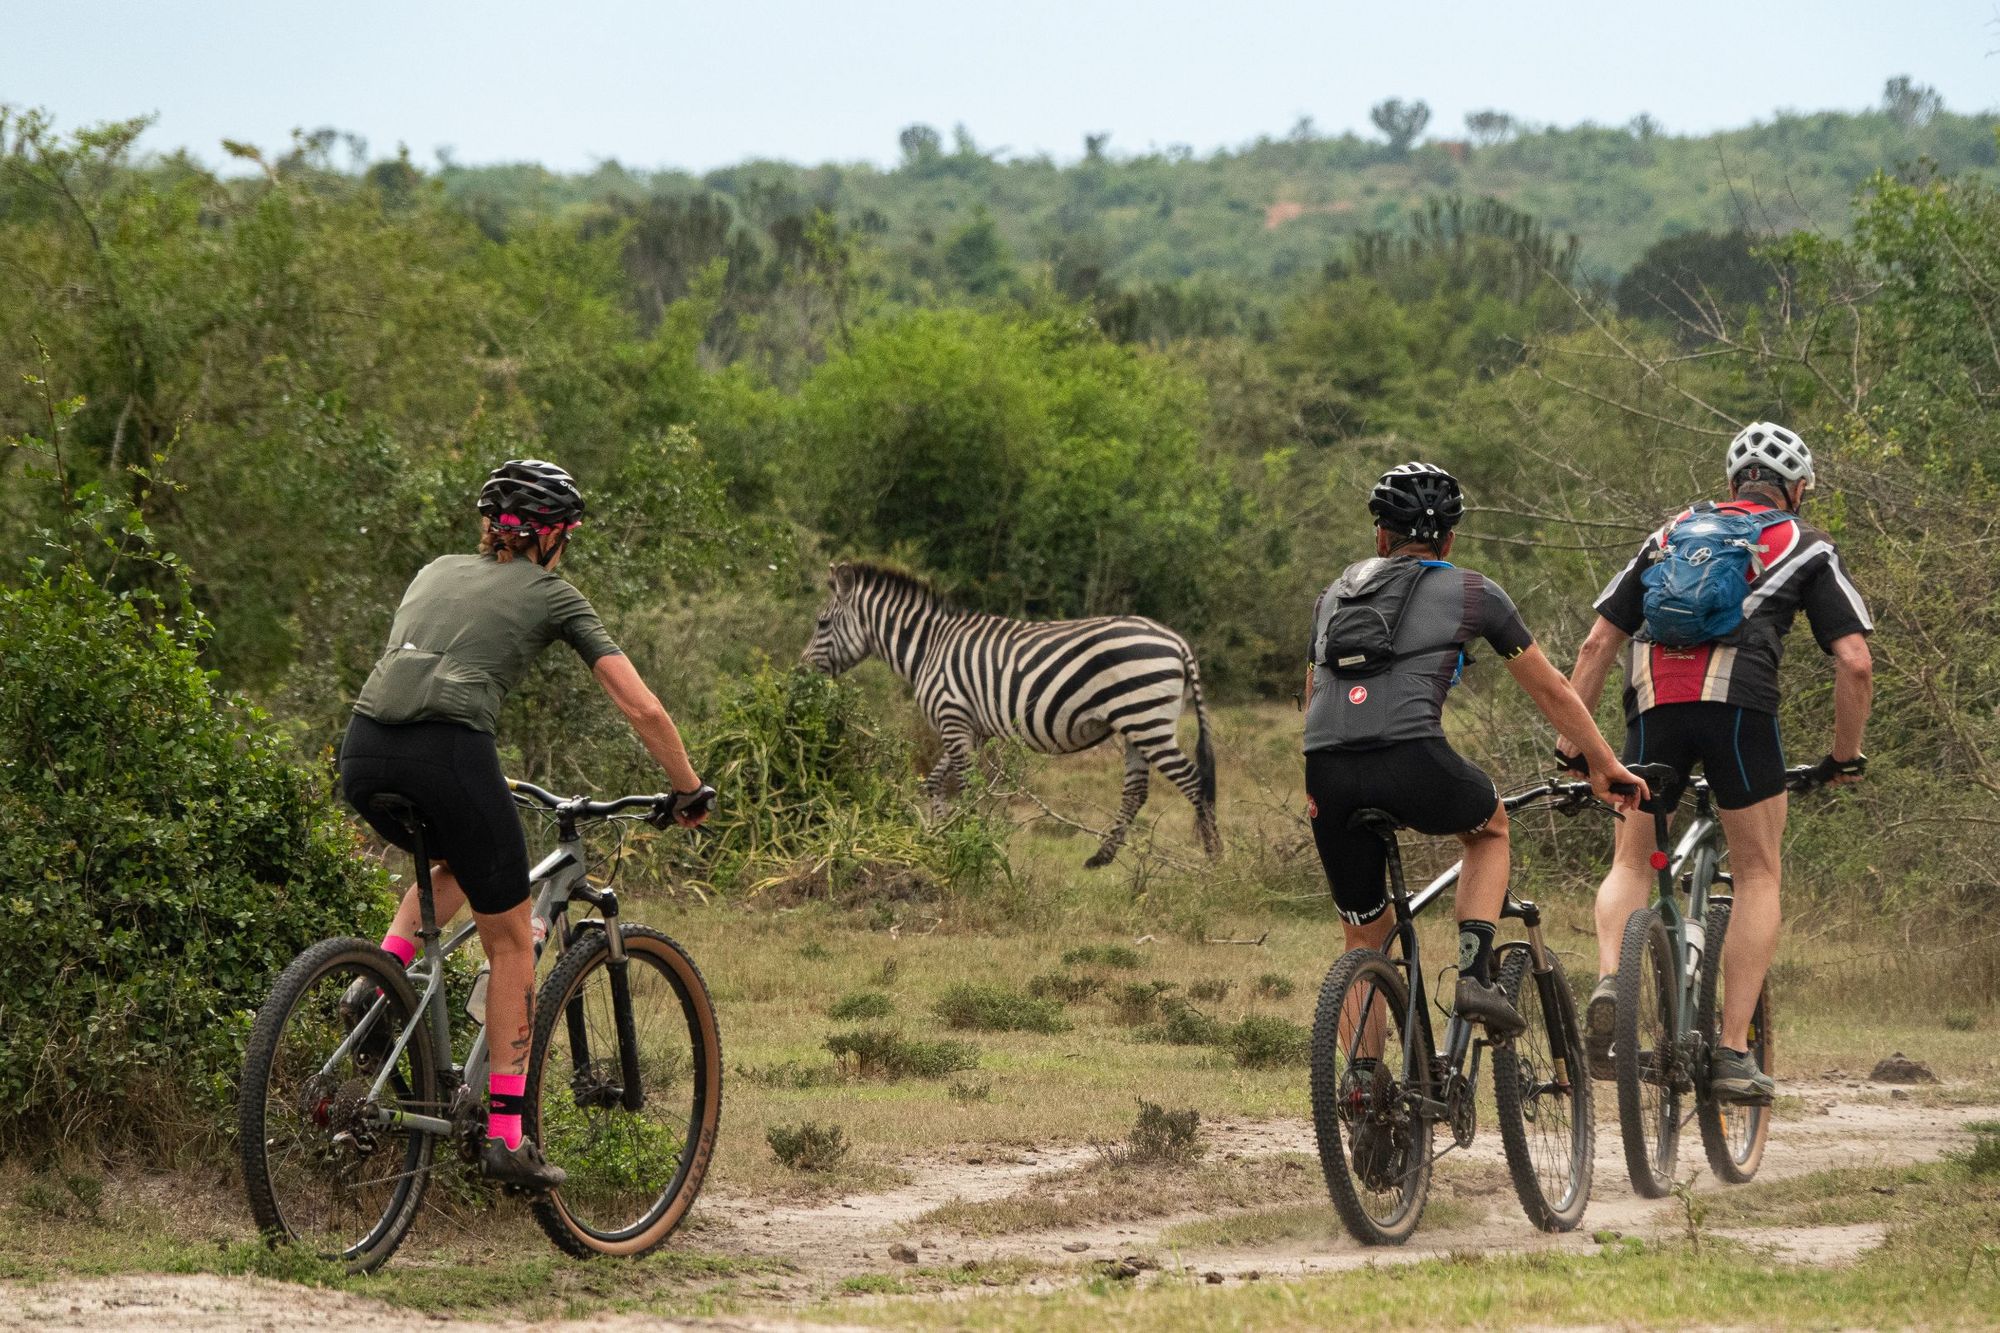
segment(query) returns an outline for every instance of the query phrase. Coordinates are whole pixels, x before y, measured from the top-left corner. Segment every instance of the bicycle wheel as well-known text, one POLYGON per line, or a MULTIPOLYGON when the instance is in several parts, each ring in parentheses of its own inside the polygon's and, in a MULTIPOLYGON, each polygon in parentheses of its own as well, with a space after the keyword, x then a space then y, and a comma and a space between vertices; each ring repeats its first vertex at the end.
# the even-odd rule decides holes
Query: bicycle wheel
POLYGON ((1551 953, 1549 973, 1536 974, 1530 949, 1519 944, 1508 946, 1498 981, 1528 1025, 1522 1035, 1493 1047, 1497 1118, 1513 1184, 1529 1220, 1544 1231, 1565 1232, 1577 1227, 1587 1207, 1593 1174, 1594 1128, 1592 1090, 1575 1002, 1559 962, 1551 953))
POLYGON ((567 949, 540 989, 529 1074, 527 1129, 569 1177, 561 1189, 534 1201, 536 1219, 554 1243, 575 1257, 644 1255, 663 1243, 683 1219, 698 1193, 713 1150, 720 1114, 722 1061, 714 1008, 698 969, 680 946, 664 934, 640 926, 624 926, 630 1008, 623 1041, 613 993, 614 977, 605 932, 592 929, 567 949), (629 1087, 628 1069, 637 1076, 638 1088, 629 1087))
MULTIPOLYGON (((1772 1107, 1721 1103, 1707 1096, 1705 1080, 1697 1092, 1697 1119, 1709 1164, 1718 1179, 1735 1184, 1747 1183, 1758 1171, 1770 1131, 1772 1107)), ((1719 900, 1710 904, 1704 932, 1705 950, 1697 1008, 1697 1025, 1706 1051, 1713 1053, 1719 1044, 1721 1015, 1726 992, 1722 954, 1733 904, 1719 900)), ((1774 1045, 1768 982, 1760 991, 1749 1028, 1749 1050, 1758 1067, 1768 1074, 1774 1070, 1774 1045)))
POLYGON ((1640 909, 1629 918, 1623 937, 1617 986, 1614 1060, 1622 1135, 1628 1173, 1635 1191, 1644 1198, 1664 1198, 1672 1189, 1681 1122, 1677 1038, 1677 971, 1667 927, 1655 908, 1640 909))
POLYGON ((359 937, 324 940, 298 957, 282 972, 254 1022, 247 1048, 239 1101, 239 1150, 252 1213, 269 1243, 294 1242, 355 1272, 372 1271, 393 1255, 413 1223, 427 1185, 436 1143, 430 1134, 375 1124, 378 1110, 437 1114, 437 1077, 427 1028, 415 1021, 417 997, 397 960, 359 937), (379 1097, 372 1092, 386 1056, 413 1022, 415 1026, 379 1097), (352 1010, 342 1004, 350 987, 367 997, 352 1010))
POLYGON ((1330 970, 1319 996, 1312 1043, 1311 1097, 1318 1150, 1329 1193, 1348 1232, 1364 1245, 1402 1244, 1413 1233, 1425 1205, 1432 1170, 1432 1123, 1414 1101, 1428 1090, 1430 1059, 1428 1032, 1420 1023, 1414 1033, 1414 1062, 1406 1062, 1410 1031, 1405 987, 1400 972, 1384 953, 1358 948, 1343 955, 1330 970))

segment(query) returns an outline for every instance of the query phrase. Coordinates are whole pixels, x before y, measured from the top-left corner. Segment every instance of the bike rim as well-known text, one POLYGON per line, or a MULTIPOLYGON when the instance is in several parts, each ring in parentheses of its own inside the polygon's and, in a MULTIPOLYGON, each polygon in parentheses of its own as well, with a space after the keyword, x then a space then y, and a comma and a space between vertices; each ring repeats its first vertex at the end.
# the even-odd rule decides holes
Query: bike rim
POLYGON ((1676 1064, 1674 1053, 1676 1037, 1672 1013, 1675 972, 1663 927, 1656 927, 1650 937, 1645 964, 1641 969, 1639 1016, 1640 1101, 1650 1159, 1658 1176, 1668 1175, 1668 1157, 1678 1135, 1679 1100, 1673 1089, 1676 1064))
MULTIPOLYGON (((1565 1055, 1562 1063, 1569 1068, 1568 1078, 1558 1077, 1557 1049, 1561 1039, 1555 1016, 1545 1007, 1535 972, 1526 970, 1516 1004, 1528 1027, 1513 1043, 1514 1072, 1519 1081, 1521 1115, 1533 1167, 1543 1195, 1554 1212, 1564 1213, 1574 1204, 1581 1184, 1580 1163, 1582 1126, 1575 1113, 1574 1079, 1588 1074, 1565 1055)), ((1565 984, 1558 973, 1554 984, 1565 984)))
POLYGON ((1342 1149, 1357 1202, 1369 1220, 1384 1231, 1396 1230, 1420 1202, 1422 1178, 1429 1162, 1428 1126, 1411 1103, 1423 1084, 1423 1070, 1409 1067, 1405 1014, 1390 978, 1369 967, 1358 974, 1343 999, 1334 1086, 1342 1149))
POLYGON ((676 1200, 693 1165, 709 1093, 709 1052, 696 998, 666 960, 635 948, 628 952, 632 1015, 645 1098, 636 1112, 611 1097, 620 1080, 620 1051, 607 954, 583 972, 564 1000, 564 1014, 555 1022, 544 1058, 537 1112, 544 1153, 569 1176, 552 1198, 566 1220, 579 1232, 607 1245, 629 1240, 652 1229, 676 1200), (588 1057, 578 1069, 571 1025, 571 1010, 579 1008, 588 1057))
POLYGON ((427 1137, 370 1124, 370 1108, 436 1113, 436 1108, 414 1100, 411 1090, 423 1083, 412 1038, 378 1099, 370 1097, 379 1065, 372 1065, 370 1052, 391 1049, 408 1025, 408 1015, 391 995, 368 1028, 368 1040, 328 1067, 349 1029, 339 1006, 348 987, 360 979, 378 980, 372 971, 355 962, 335 965, 311 979, 286 1015, 271 1058, 265 1087, 262 1156, 271 1197, 289 1239, 325 1258, 354 1263, 391 1236, 428 1167, 427 1137))

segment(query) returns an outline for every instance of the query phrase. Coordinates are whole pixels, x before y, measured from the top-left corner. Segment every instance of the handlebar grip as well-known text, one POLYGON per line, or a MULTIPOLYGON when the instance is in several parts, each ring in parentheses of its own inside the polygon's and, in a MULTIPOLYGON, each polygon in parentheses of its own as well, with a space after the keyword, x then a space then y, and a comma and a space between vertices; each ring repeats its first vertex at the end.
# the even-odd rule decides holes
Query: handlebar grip
POLYGON ((698 816, 709 813, 717 797, 717 791, 711 786, 704 784, 692 792, 668 792, 659 798, 659 810, 652 821, 662 828, 682 817, 698 816))

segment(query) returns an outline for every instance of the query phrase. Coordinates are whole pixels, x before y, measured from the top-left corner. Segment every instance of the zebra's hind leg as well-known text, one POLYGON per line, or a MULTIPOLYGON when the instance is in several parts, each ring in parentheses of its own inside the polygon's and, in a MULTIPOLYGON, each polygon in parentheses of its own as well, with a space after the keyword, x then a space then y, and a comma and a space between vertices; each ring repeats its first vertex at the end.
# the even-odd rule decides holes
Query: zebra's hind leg
POLYGON ((1121 805, 1117 818, 1098 849, 1083 864, 1088 868, 1099 868, 1110 863, 1124 842, 1130 826, 1147 797, 1150 777, 1147 757, 1128 740, 1125 747, 1125 769, 1121 805))
POLYGON ((1205 799, 1196 767, 1169 735, 1145 746, 1145 754, 1155 768, 1181 791, 1194 808, 1196 831, 1205 853, 1212 859, 1220 855, 1220 840, 1213 803, 1205 799))

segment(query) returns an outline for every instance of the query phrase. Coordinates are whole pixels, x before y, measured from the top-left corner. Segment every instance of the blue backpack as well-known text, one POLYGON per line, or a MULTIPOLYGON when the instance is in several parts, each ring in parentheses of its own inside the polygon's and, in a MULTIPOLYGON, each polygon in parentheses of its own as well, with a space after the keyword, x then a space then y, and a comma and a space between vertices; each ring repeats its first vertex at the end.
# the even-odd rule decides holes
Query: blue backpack
POLYGON ((1711 643, 1731 633, 1743 621, 1743 603, 1749 592, 1756 551, 1762 551, 1764 530, 1793 516, 1782 511, 1749 514, 1722 512, 1706 501, 1668 530, 1659 559, 1641 572, 1644 617, 1648 634, 1656 643, 1677 648, 1711 643))

